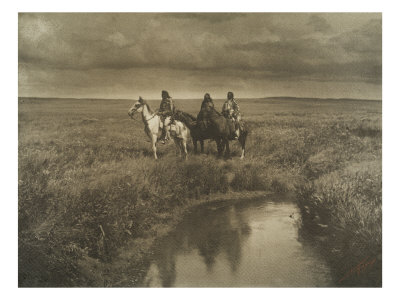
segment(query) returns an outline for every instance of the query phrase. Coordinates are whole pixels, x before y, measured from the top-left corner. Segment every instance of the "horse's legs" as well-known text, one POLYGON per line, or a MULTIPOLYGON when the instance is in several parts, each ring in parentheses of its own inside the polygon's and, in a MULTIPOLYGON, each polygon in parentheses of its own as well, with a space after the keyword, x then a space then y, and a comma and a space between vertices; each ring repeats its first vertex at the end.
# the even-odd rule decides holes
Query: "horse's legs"
POLYGON ((224 147, 221 139, 220 138, 216 138, 215 140, 216 142, 218 154, 218 157, 221 157, 223 153, 224 147))
POLYGON ((230 158, 230 154, 229 141, 227 138, 224 138, 222 143, 225 144, 225 158, 230 158))
POLYGON ((156 147, 157 139, 157 134, 153 134, 148 128, 149 127, 145 127, 145 132, 150 139, 151 145, 152 143, 152 148, 154 157, 157 161, 157 158, 158 160, 156 147))
POLYGON ((166 128, 165 131, 166 129, 165 134, 165 138, 166 140, 170 140, 171 136, 170 133, 170 129, 169 131, 167 126, 166 128))
POLYGON ((182 151, 183 155, 185 160, 187 160, 187 149, 186 144, 187 144, 185 139, 182 139, 181 143, 182 151))
POLYGON ((194 153, 197 154, 198 154, 197 145, 197 139, 193 139, 192 137, 192 141, 194 148, 194 153))
POLYGON ((245 151, 246 137, 247 134, 245 133, 241 133, 239 137, 239 141, 241 145, 242 151, 242 153, 240 159, 244 159, 245 155, 245 151))
POLYGON ((176 154, 177 156, 181 156, 181 152, 180 141, 176 138, 174 138, 174 142, 176 147, 176 154))
POLYGON ((215 139, 216 145, 217 146, 218 158, 220 155, 221 147, 219 142, 218 139, 215 139))
POLYGON ((152 135, 151 139, 152 141, 152 148, 154 156, 154 158, 157 160, 158 159, 157 154, 156 144, 157 140, 157 135, 152 135))
POLYGON ((201 152, 202 153, 204 153, 204 140, 200 140, 201 152))

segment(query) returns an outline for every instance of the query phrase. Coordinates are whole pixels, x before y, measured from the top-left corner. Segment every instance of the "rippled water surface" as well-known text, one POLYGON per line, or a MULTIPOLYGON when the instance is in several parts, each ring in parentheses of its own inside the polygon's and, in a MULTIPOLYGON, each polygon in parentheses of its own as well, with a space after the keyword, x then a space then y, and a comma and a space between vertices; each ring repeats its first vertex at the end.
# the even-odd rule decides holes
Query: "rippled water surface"
POLYGON ((334 286, 330 269, 325 261, 311 245, 301 239, 298 232, 300 214, 295 203, 288 201, 273 201, 266 199, 262 199, 227 206, 219 207, 215 204, 210 206, 199 208, 184 219, 171 234, 157 242, 146 277, 140 286, 157 287, 297 287, 334 286))

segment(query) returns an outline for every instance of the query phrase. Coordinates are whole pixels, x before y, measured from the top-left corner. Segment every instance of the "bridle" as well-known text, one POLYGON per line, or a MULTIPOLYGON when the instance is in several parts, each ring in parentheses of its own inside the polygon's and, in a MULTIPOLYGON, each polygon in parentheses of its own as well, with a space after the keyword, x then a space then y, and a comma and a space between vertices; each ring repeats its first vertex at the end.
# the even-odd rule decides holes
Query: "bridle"
MULTIPOLYGON (((144 103, 140 103, 140 105, 136 108, 133 110, 132 109, 132 113, 129 114, 132 120, 133 119, 135 121, 139 121, 133 118, 134 113, 140 108, 138 107, 144 107, 145 104, 144 103)), ((154 118, 157 114, 158 113, 153 113, 151 117, 149 119, 143 118, 145 122, 146 126, 148 126, 148 121, 149 121, 154 118)))

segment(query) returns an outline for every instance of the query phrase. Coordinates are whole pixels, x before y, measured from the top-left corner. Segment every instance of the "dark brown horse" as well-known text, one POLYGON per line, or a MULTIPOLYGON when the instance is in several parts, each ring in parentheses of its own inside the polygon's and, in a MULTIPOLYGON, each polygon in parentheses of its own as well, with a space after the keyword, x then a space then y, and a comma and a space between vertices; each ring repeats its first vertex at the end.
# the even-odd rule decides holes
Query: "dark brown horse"
MULTIPOLYGON (((235 139, 234 129, 235 130, 234 123, 215 110, 213 106, 202 106, 197 119, 187 113, 179 111, 175 113, 174 118, 184 123, 190 129, 195 151, 197 153, 197 141, 199 141, 201 145, 201 151, 204 151, 203 141, 206 139, 212 139, 216 141, 219 156, 223 155, 225 150, 225 157, 229 158, 230 154, 229 141, 235 139)), ((248 131, 245 126, 245 124, 242 124, 238 141, 239 141, 242 150, 241 159, 243 159, 245 155, 245 147, 248 131)))
MULTIPOLYGON (((209 136, 216 140, 219 156, 221 156, 225 153, 225 158, 230 158, 229 140, 235 140, 235 126, 232 120, 226 118, 212 107, 209 106, 205 111, 201 112, 203 115, 203 122, 206 121, 207 123, 207 132, 209 136)), ((245 145, 248 133, 248 132, 244 124, 242 124, 238 140, 241 145, 242 150, 241 159, 243 159, 245 155, 245 145)))

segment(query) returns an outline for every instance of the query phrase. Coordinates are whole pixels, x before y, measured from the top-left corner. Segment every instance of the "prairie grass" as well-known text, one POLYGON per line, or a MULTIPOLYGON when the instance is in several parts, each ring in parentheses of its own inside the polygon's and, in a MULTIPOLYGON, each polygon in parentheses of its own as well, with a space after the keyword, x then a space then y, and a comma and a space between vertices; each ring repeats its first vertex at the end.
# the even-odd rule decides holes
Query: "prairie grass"
MULTIPOLYGON (((159 161, 153 161, 150 144, 145 136, 140 118, 136 117, 137 121, 129 119, 127 112, 132 102, 123 100, 89 100, 19 99, 19 170, 18 175, 19 249, 19 286, 97 286, 103 284, 93 266, 88 267, 89 262, 106 262, 111 260, 128 241, 142 241, 152 235, 154 226, 167 224, 178 209, 213 194, 251 191, 292 192, 296 194, 303 217, 303 231, 325 236, 320 247, 334 249, 338 260, 346 256, 346 267, 356 264, 360 254, 380 255, 381 239, 381 132, 381 102, 373 101, 262 99, 247 99, 240 102, 244 117, 250 128, 245 161, 239 161, 240 149, 238 143, 232 143, 233 160, 217 160, 215 142, 205 142, 205 155, 194 156, 190 145, 188 162, 177 158, 172 143, 158 147, 159 161)), ((179 109, 197 115, 201 99, 176 101, 179 109)), ((215 100, 216 107, 222 107, 222 100, 215 100)), ((371 284, 379 285, 380 272, 376 270, 379 278, 371 284)), ((149 101, 154 109, 159 102, 149 101)), ((366 278, 367 285, 373 280, 366 278)))
POLYGON ((323 175, 314 181, 298 188, 298 201, 303 213, 303 223, 309 234, 314 234, 311 238, 315 240, 330 253, 328 257, 334 265, 338 266, 336 270, 340 285, 353 286, 381 286, 382 250, 382 181, 381 174, 376 170, 381 170, 381 162, 377 161, 370 162, 358 163, 336 171, 323 175), (366 259, 374 262, 367 272, 348 278, 344 278, 344 274, 366 259), (314 238, 318 236, 329 237, 323 241, 314 238))

